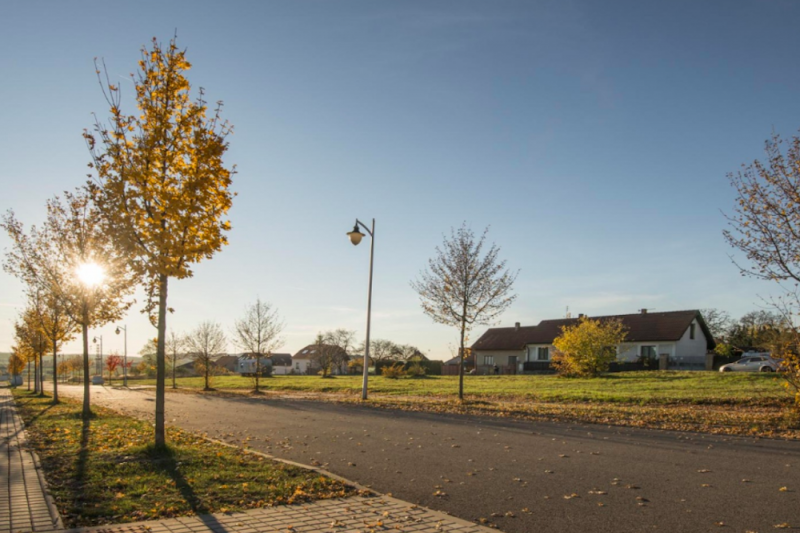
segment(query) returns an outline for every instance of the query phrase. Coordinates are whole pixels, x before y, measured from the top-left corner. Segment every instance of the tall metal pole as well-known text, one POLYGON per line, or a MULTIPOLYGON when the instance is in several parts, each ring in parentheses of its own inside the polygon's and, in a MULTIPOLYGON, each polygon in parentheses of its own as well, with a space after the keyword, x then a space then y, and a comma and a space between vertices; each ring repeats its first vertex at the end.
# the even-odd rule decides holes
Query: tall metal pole
POLYGON ((373 277, 373 270, 374 248, 375 239, 374 235, 375 229, 375 220, 373 217, 372 222, 372 229, 370 233, 371 238, 370 261, 369 277, 368 300, 367 320, 366 339, 363 369, 362 396, 362 400, 367 400, 368 396, 368 381, 369 359, 370 338, 371 316, 372 283, 373 277))

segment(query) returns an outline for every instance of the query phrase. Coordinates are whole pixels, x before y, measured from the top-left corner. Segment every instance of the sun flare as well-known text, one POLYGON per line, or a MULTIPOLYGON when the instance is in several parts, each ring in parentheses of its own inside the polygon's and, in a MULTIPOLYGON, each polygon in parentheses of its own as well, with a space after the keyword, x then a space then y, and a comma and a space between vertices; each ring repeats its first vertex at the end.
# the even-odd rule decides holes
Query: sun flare
POLYGON ((106 276, 103 267, 95 263, 83 263, 76 268, 76 273, 79 280, 88 287, 95 287, 101 284, 106 276))

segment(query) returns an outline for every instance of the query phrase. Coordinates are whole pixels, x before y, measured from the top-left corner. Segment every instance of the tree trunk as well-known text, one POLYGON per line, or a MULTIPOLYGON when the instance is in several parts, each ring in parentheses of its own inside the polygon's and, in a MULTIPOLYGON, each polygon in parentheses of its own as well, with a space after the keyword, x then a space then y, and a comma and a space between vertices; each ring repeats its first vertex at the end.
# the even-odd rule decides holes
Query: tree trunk
POLYGON ((86 304, 84 303, 82 330, 83 354, 83 375, 84 393, 82 414, 82 418, 85 420, 91 417, 90 396, 90 380, 89 357, 88 328, 88 309, 86 304))
POLYGON ((44 381, 45 383, 44 374, 44 363, 43 358, 44 354, 43 352, 39 354, 39 359, 40 365, 39 363, 40 373, 40 387, 39 385, 40 396, 45 396, 44 387, 44 381))
POLYGON ((39 392, 39 360, 38 355, 34 354, 34 389, 33 391, 36 396, 39 392))
POLYGON ((204 390, 210 390, 209 381, 210 363, 211 365, 210 357, 206 356, 204 356, 205 360, 204 369, 204 377, 205 385, 204 390))
MULTIPOLYGON (((460 333, 459 363, 459 400, 463 401, 464 397, 464 393, 463 389, 464 381, 465 349, 464 345, 465 337, 465 320, 462 318, 460 333)), ((466 309, 464 309, 464 316, 466 313, 466 309)))
POLYGON ((260 368, 260 354, 256 354, 256 366, 255 387, 255 392, 258 393, 259 391, 260 368))
POLYGON ((27 364, 27 390, 30 391, 31 375, 30 361, 28 361, 27 364))
POLYGON ((173 353, 172 360, 172 388, 175 389, 177 388, 176 383, 176 363, 177 353, 173 353))
POLYGON ((53 344, 53 397, 52 404, 59 404, 58 391, 58 379, 57 356, 57 344, 55 341, 53 344))
POLYGON ((158 331, 156 361, 156 385, 155 418, 155 443, 156 447, 166 447, 165 430, 165 378, 166 376, 165 359, 166 322, 168 277, 162 274, 159 277, 159 300, 158 323, 158 331))

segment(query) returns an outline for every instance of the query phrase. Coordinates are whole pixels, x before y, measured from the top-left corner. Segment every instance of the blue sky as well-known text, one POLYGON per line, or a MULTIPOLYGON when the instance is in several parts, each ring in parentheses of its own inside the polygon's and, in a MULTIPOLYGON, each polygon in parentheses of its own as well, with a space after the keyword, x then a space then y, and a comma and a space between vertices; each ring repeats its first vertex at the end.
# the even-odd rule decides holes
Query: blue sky
MULTIPOLYGON (((237 165, 230 245, 210 261, 198 265, 194 278, 172 283, 170 327, 184 332, 203 320, 216 320, 228 328, 257 295, 278 307, 287 324, 285 351, 292 352, 313 341, 315 332, 344 326, 364 337, 369 246, 352 247, 345 238, 355 219, 377 218, 373 336, 416 345, 437 359, 449 358, 458 333, 424 317, 410 285, 446 232, 465 221, 479 233, 486 225, 511 269, 520 269, 516 287, 519 298, 500 322, 531 324, 572 313, 602 314, 715 307, 740 316, 777 291, 770 284, 740 277, 721 234, 734 197, 725 174, 763 155, 763 142, 773 130, 789 137, 800 127, 799 3, 793 2, 488 2, 459 1, 213 2, 8 2, 0 19, 0 210, 11 208, 27 223, 40 223, 46 199, 82 183, 89 157, 80 132, 106 113, 91 61, 102 57, 129 97, 139 49, 154 36, 166 42, 177 28, 179 44, 188 48, 191 84, 206 89, 209 101, 224 100, 224 115, 235 127, 226 161, 237 165)), ((12 344, 13 320, 24 301, 19 283, 0 272, 0 352, 12 344)), ((156 332, 137 310, 128 315, 130 354, 156 332)), ((105 338, 105 351, 123 350, 111 324, 96 331, 105 338)))

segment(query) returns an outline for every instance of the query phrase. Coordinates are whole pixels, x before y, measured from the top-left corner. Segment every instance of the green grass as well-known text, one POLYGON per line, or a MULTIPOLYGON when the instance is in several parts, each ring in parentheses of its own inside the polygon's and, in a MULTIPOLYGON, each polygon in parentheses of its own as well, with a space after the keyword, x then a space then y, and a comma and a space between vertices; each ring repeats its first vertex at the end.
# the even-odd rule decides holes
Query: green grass
POLYGON ((81 405, 70 400, 53 407, 49 398, 34 397, 29 393, 18 388, 13 393, 28 433, 28 438, 40 458, 49 487, 67 527, 91 526, 199 514, 234 511, 280 504, 288 504, 353 494, 355 489, 315 473, 205 440, 199 435, 170 428, 168 432, 169 449, 157 450, 152 447, 153 429, 149 423, 97 407, 93 408, 95 416, 86 423, 80 417, 81 405))
MULTIPOLYGON (((739 374, 712 372, 669 372, 633 372, 610 374, 600 378, 586 379, 561 378, 554 375, 484 376, 465 376, 465 391, 469 397, 481 399, 520 399, 559 402, 605 402, 647 404, 683 403, 717 405, 733 404, 746 405, 788 405, 790 401, 780 378, 773 374, 739 374)), ((458 376, 431 376, 421 379, 389 379, 378 376, 370 376, 369 387, 371 393, 392 396, 426 396, 446 398, 457 396, 458 376)), ((318 376, 275 376, 260 380, 263 390, 326 393, 359 394, 361 390, 361 376, 339 376, 325 380, 318 376)), ((253 387, 251 379, 238 376, 218 376, 211 385, 220 390, 247 390, 253 387)), ((203 389, 203 378, 179 378, 177 382, 180 388, 203 389)), ((154 380, 136 382, 154 385, 154 380)))

